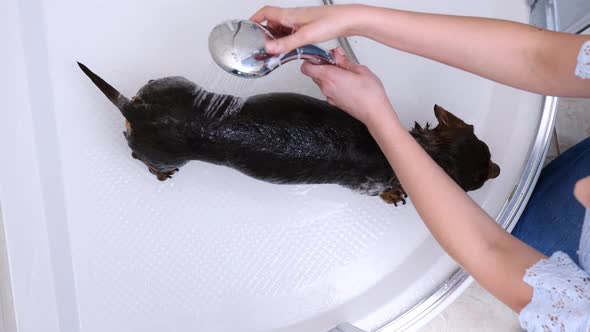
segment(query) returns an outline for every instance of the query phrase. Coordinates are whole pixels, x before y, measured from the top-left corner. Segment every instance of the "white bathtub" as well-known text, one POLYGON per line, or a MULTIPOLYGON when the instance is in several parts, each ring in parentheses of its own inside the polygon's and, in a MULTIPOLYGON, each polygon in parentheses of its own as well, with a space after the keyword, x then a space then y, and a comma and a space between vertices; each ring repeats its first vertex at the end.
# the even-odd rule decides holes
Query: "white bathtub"
MULTIPOLYGON (((336 186, 278 186, 256 181, 230 169, 193 161, 171 180, 161 184, 131 154, 122 135, 123 117, 75 66, 80 60, 129 97, 150 79, 179 74, 205 87, 243 95, 271 91, 291 91, 322 97, 317 89, 292 62, 265 78, 246 83, 229 80, 211 61, 207 50, 207 36, 214 24, 230 18, 246 18, 264 3, 294 6, 322 4, 317 1, 219 1, 215 2, 138 0, 125 1, 5 0, 0 3, 0 28, 7 33, 0 66, 10 79, 3 83, 5 105, 0 124, 0 186, 7 261, 2 278, 11 290, 13 301, 8 317, 14 317, 15 326, 7 322, 7 331, 31 332, 174 331, 326 331, 345 321, 367 331, 417 328, 456 297, 469 281, 431 237, 411 205, 396 208, 336 186)), ((397 52, 363 39, 353 38, 350 42, 358 58, 380 75, 404 123, 435 121, 432 108, 436 102, 475 126, 477 135, 489 145, 494 161, 502 167, 502 174, 471 195, 506 227, 511 227, 536 178, 552 122, 552 99, 542 113, 545 98, 502 86, 421 58, 397 52)), ((530 10, 525 1, 499 0, 474 1, 373 1, 372 3, 413 10, 505 18, 527 22, 530 10)))

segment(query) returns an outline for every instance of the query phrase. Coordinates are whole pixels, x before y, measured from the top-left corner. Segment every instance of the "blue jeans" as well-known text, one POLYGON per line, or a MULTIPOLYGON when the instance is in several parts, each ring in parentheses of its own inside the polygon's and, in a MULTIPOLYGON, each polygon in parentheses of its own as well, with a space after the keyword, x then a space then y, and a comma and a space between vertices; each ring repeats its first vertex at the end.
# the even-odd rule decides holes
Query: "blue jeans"
POLYGON ((541 173, 540 177, 526 208, 512 233, 516 237, 548 256, 557 251, 561 251, 569 255, 579 265, 577 254, 585 212, 585 208, 576 200, 573 193, 576 182, 581 179, 590 175, 590 137, 568 150, 545 167, 541 173))

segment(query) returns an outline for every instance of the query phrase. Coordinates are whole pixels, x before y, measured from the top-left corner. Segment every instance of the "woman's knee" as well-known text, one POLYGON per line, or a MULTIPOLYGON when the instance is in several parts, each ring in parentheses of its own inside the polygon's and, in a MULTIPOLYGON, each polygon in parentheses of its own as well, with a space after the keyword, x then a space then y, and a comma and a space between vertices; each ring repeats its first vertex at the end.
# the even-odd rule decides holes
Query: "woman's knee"
POLYGON ((580 180, 576 183, 574 192, 576 197, 579 202, 587 208, 590 208, 590 177, 587 177, 581 180, 580 180))

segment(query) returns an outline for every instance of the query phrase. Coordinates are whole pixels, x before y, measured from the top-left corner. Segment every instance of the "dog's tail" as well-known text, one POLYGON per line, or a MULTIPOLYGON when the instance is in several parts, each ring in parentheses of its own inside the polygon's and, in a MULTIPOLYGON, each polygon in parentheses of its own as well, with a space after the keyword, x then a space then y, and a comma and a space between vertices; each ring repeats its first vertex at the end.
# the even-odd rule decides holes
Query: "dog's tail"
POLYGON ((93 72, 83 64, 79 62, 77 62, 80 68, 90 79, 103 93, 121 112, 125 118, 129 121, 131 121, 131 113, 132 109, 130 100, 93 72))

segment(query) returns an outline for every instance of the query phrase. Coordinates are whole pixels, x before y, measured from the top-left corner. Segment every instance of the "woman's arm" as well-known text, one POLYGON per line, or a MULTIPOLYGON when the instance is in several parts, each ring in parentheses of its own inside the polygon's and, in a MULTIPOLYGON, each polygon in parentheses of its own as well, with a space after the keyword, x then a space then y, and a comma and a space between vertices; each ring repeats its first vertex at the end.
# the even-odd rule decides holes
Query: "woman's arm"
POLYGON ((351 63, 344 57, 342 50, 338 49, 335 53, 338 66, 318 66, 307 63, 302 66, 302 71, 318 84, 330 103, 342 109, 361 121, 366 125, 394 169, 402 185, 411 198, 422 219, 440 245, 485 288, 518 313, 532 299, 532 288, 523 281, 525 271, 545 256, 512 236, 503 229, 462 190, 430 157, 400 123, 390 103, 378 78, 365 67, 351 63))
MULTIPOLYGON (((532 300, 532 288, 523 281, 525 271, 545 256, 512 236, 503 229, 462 190, 425 152, 395 117, 391 115, 369 125, 370 131, 394 169, 403 187, 411 198, 413 203, 429 230, 446 252, 453 258, 485 288, 517 313, 532 300)), ((391 105, 382 105, 392 114, 391 105)))
POLYGON ((270 52, 282 53, 305 44, 323 41, 340 36, 365 36, 394 48, 434 60, 510 86, 542 94, 577 97, 590 97, 590 80, 582 80, 575 75, 578 54, 583 43, 590 40, 588 36, 553 32, 514 22, 494 19, 430 14, 359 5, 338 6, 286 9, 274 7, 264 7, 251 18, 259 22, 266 20, 273 26, 287 26, 296 32, 266 45, 270 52))
POLYGON ((590 81, 585 81, 575 76, 577 57, 583 43, 590 39, 588 36, 558 33, 515 22, 492 19, 417 13, 380 8, 363 8, 366 13, 360 16, 360 20, 353 33, 362 35, 403 51, 426 57, 498 82, 514 87, 546 95, 590 97, 590 81))

